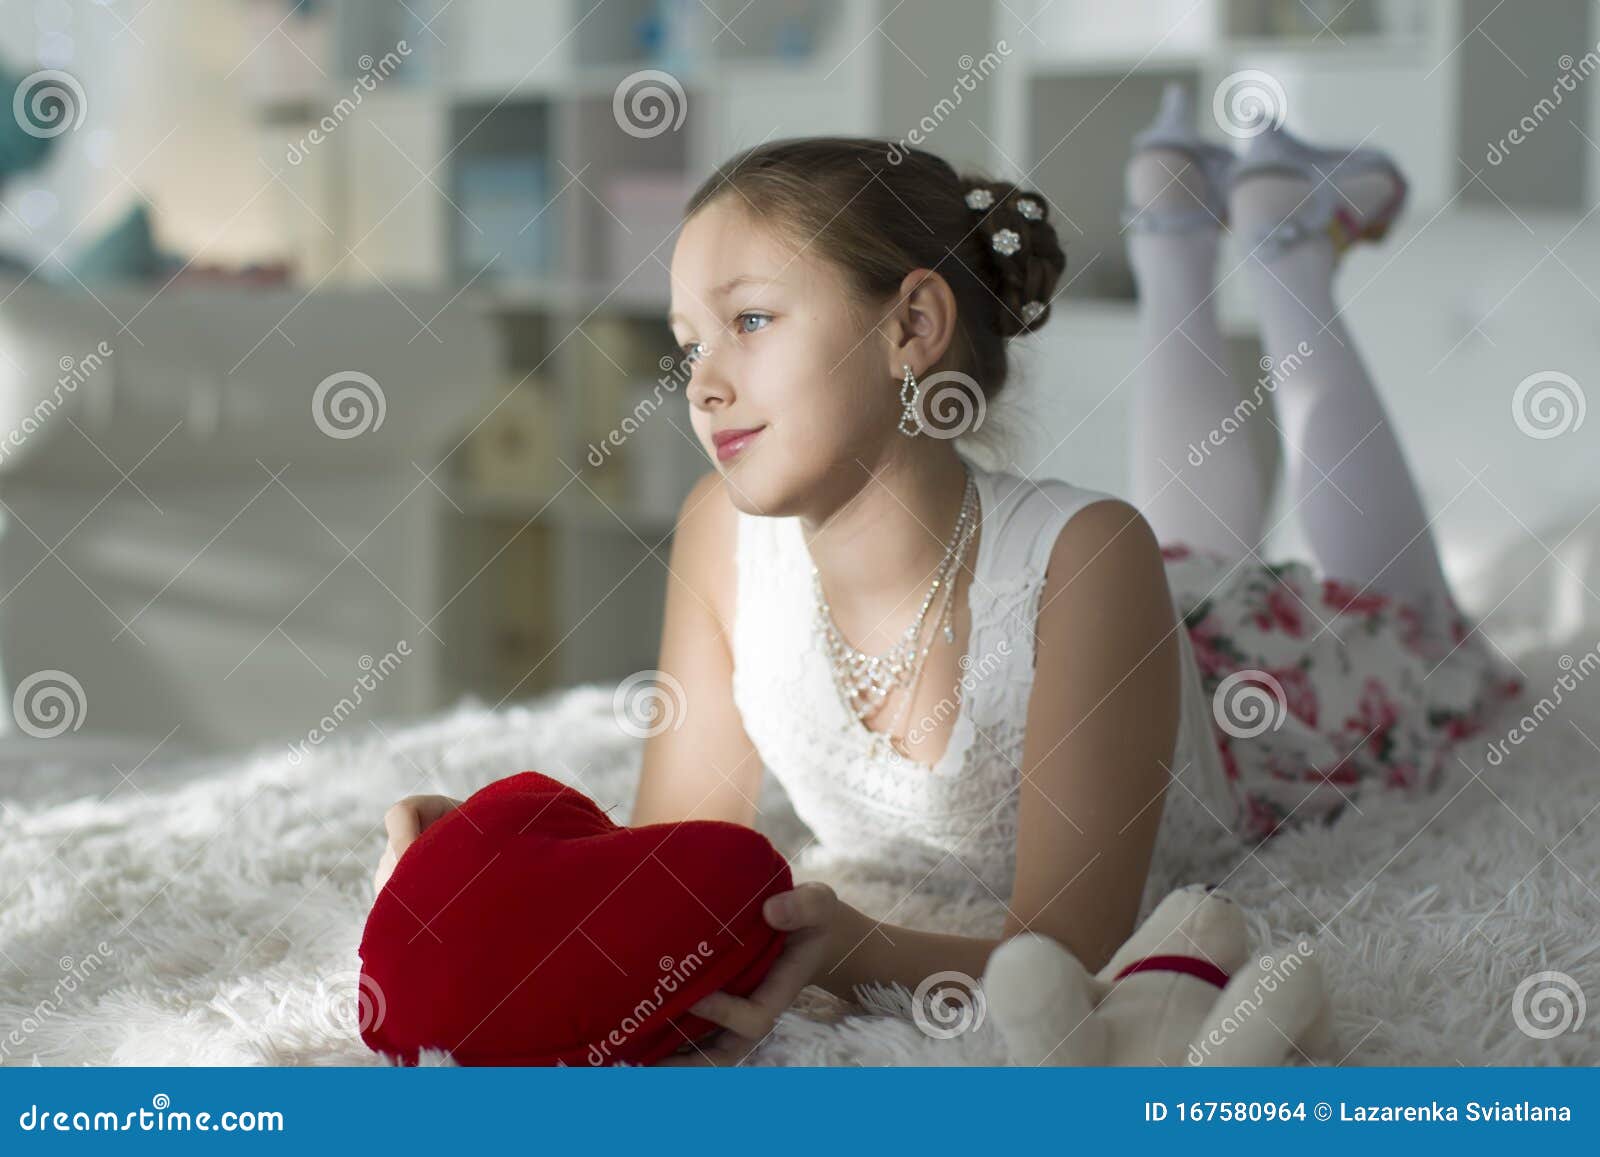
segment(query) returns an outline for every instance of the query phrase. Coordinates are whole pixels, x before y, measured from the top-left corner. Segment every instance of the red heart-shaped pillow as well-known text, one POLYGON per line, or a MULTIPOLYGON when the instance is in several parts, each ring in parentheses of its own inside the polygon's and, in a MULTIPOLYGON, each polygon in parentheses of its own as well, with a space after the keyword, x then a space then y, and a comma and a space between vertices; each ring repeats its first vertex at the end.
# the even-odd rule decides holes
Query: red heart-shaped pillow
POLYGON ((401 857, 368 916, 360 946, 361 1036, 369 1047, 413 1066, 422 1045, 446 1049, 462 1065, 650 1064, 718 1027, 687 1009, 713 990, 748 996, 769 970, 786 937, 761 915, 765 898, 793 887, 789 865, 764 835, 731 822, 702 820, 630 828, 617 825, 584 794, 542 773, 527 771, 487 785, 426 829, 401 857))

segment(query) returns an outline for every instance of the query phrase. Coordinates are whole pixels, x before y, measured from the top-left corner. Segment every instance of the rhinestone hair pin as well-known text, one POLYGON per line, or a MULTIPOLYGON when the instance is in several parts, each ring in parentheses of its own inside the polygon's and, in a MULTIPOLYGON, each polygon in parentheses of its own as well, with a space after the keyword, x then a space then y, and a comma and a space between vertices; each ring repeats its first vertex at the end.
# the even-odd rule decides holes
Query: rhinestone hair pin
POLYGON ((991 246, 997 252, 1006 256, 1011 256, 1021 249, 1021 238, 1017 232, 1008 228, 1003 228, 995 231, 991 238, 991 246))
MULTIPOLYGON (((991 246, 996 252, 1010 257, 1021 250, 1022 238, 1017 231, 1007 228, 1002 228, 995 231, 991 238, 991 246)), ((991 190, 980 186, 969 190, 964 197, 965 204, 972 210, 981 211, 991 208, 995 203, 995 197, 991 190)), ((1025 219, 1031 221, 1043 220, 1044 208, 1037 199, 1029 196, 1017 196, 1014 205, 1018 213, 1025 219)), ((1032 324, 1045 310, 1045 304, 1037 300, 1030 300, 1021 306, 1020 311, 1023 327, 1032 324)))
MULTIPOLYGON (((997 252, 1010 257, 1020 250, 1022 238, 1016 231, 1006 227, 995 231, 991 238, 991 246, 997 252)), ((965 204, 974 211, 983 211, 991 208, 997 202, 993 192, 987 188, 979 186, 968 191, 964 197, 965 204)), ((1014 200, 1014 207, 1023 218, 1030 221, 1043 220, 1044 208, 1036 198, 1019 194, 1014 200)))

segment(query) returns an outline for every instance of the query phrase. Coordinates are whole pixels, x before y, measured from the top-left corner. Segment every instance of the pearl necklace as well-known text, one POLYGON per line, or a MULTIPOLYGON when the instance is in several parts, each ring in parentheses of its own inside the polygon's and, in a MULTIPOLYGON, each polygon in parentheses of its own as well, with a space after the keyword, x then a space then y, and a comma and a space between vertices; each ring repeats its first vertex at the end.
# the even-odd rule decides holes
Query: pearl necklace
POLYGON ((934 599, 943 591, 945 596, 935 630, 935 638, 941 629, 947 642, 955 643, 953 621, 955 576, 977 527, 977 488, 970 469, 956 526, 916 618, 896 643, 881 655, 869 655, 850 644, 837 628, 822 589, 818 568, 811 568, 816 609, 816 634, 822 644, 844 703, 864 726, 897 687, 909 683, 912 687, 886 732, 873 732, 872 753, 880 753, 905 715, 932 644, 917 645, 934 599))

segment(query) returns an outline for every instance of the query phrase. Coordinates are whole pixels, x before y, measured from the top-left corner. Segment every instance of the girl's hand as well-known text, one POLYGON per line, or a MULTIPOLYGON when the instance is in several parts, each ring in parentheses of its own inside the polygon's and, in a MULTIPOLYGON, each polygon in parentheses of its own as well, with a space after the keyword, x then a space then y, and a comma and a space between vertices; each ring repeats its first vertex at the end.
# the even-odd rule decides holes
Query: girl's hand
POLYGON ((428 827, 450 811, 461 806, 462 801, 440 795, 415 795, 399 800, 389 808, 384 817, 389 842, 374 873, 374 895, 380 892, 407 847, 428 827))
POLYGON ((836 961, 842 932, 854 910, 838 899, 832 887, 821 882, 809 882, 766 899, 762 914, 772 928, 788 932, 784 947, 768 973, 747 998, 721 991, 713 992, 691 1006, 690 1011, 721 1026, 722 1031, 709 1038, 708 1043, 689 1043, 656 1064, 675 1066, 731 1065, 739 1063, 770 1034, 780 1015, 819 972, 836 961))

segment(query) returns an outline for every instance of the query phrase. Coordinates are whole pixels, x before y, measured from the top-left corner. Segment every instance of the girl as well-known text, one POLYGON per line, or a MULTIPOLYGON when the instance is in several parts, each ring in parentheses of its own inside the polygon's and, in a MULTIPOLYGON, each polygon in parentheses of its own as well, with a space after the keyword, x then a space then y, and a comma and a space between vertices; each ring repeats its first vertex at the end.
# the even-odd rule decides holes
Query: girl
MULTIPOLYGON (((1095 972, 1134 928, 1170 781, 1194 796, 1229 831, 1254 842, 1291 823, 1328 818, 1370 786, 1426 787, 1453 739, 1475 730, 1497 699, 1518 689, 1455 607, 1402 453, 1330 297, 1338 256, 1350 242, 1383 234, 1405 187, 1382 154, 1320 152, 1275 129, 1255 136, 1242 159, 1197 139, 1180 89, 1136 141, 1126 175, 1128 242, 1148 349, 1135 388, 1135 500, 981 463, 971 451, 1008 379, 1006 342, 1047 322, 1065 261, 1044 195, 958 173, 935 155, 862 138, 787 139, 752 148, 721 166, 691 198, 673 256, 671 327, 692 367, 687 391, 694 431, 716 465, 684 500, 673 541, 659 669, 684 687, 683 722, 649 738, 631 824, 702 818, 752 824, 764 766, 770 768, 815 836, 796 868, 827 854, 890 865, 935 887, 983 888, 1007 906, 1004 932, 994 940, 911 930, 866 915, 814 880, 768 900, 764 917, 789 933, 785 953, 750 997, 713 993, 693 1009, 727 1030, 666 1063, 734 1062, 754 1048, 808 983, 849 998, 863 981, 917 985, 940 971, 979 977, 996 944, 1024 929, 1055 937, 1095 972), (1276 402, 1294 503, 1321 565, 1260 559, 1270 478, 1238 423, 1239 392, 1226 374, 1212 297, 1218 241, 1225 226, 1245 235, 1266 353, 1282 367, 1276 402)), ((391 859, 451 801, 425 796, 390 809, 391 859)))

